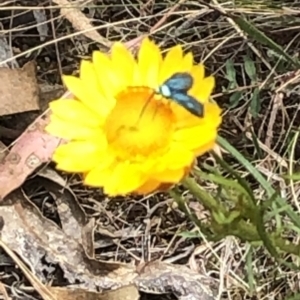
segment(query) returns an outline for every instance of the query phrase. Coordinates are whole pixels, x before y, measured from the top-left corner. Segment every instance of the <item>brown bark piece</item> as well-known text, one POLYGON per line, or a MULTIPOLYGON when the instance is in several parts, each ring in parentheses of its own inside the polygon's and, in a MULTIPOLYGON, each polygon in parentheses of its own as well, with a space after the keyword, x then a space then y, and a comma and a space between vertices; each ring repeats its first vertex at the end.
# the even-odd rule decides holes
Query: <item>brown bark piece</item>
POLYGON ((36 73, 35 63, 32 61, 24 65, 23 68, 18 69, 0 68, 0 76, 1 80, 0 87, 0 116, 40 109, 39 108, 39 87, 37 82, 36 73))

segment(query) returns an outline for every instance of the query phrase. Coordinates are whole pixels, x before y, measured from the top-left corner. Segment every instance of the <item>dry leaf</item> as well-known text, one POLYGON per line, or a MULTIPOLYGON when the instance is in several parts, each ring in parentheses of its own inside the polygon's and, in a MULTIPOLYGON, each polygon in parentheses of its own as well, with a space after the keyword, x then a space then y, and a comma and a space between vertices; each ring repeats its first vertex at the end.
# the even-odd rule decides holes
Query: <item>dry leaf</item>
POLYGON ((2 240, 8 247, 14 251, 30 266, 34 273, 41 282, 45 282, 48 268, 42 261, 42 259, 52 264, 59 264, 64 273, 64 276, 70 284, 76 284, 76 288, 81 288, 85 290, 91 291, 115 289, 133 284, 140 290, 145 292, 158 294, 171 293, 175 294, 179 300, 214 300, 212 284, 216 283, 210 278, 193 271, 185 266, 169 264, 159 261, 148 262, 138 267, 138 271, 134 266, 118 263, 108 262, 91 259, 87 256, 82 246, 78 241, 67 235, 54 223, 41 215, 37 208, 18 190, 10 194, 7 198, 6 205, 0 206, 0 220, 2 217, 4 223, 1 234, 2 240))
POLYGON ((3 295, 3 299, 6 300, 12 300, 8 295, 4 285, 1 281, 0 283, 0 296, 1 294, 3 295))
POLYGON ((39 88, 36 76, 35 63, 31 61, 24 65, 22 69, 18 69, 0 68, 0 76, 1 80, 0 91, 0 116, 23 112, 39 109, 39 88))
POLYGON ((59 215, 61 225, 64 233, 72 238, 77 239, 83 246, 86 252, 89 257, 94 257, 93 231, 95 226, 94 218, 87 218, 85 212, 79 204, 76 197, 73 192, 69 187, 67 183, 56 171, 49 168, 44 168, 39 171, 38 176, 39 184, 43 186, 53 197, 57 206, 57 211, 59 215))
MULTIPOLYGON (((0 140, 0 164, 4 159, 5 157, 8 153, 8 149, 0 140)), ((0 129, 1 131, 1 127, 0 129)))
POLYGON ((105 262, 92 259, 87 256, 82 246, 78 241, 67 235, 53 222, 43 217, 34 204, 31 203, 19 189, 10 194, 5 201, 11 205, 0 206, 0 218, 3 218, 4 224, 1 234, 3 242, 7 244, 9 248, 16 252, 31 268, 39 279, 44 283, 47 279, 45 275, 48 266, 42 263, 42 258, 52 264, 59 264, 64 273, 65 278, 72 284, 76 284, 77 287, 92 291, 101 290, 114 289, 131 284, 138 275, 135 271, 135 268, 125 264, 109 262, 105 262))
POLYGON ((92 292, 80 289, 71 289, 56 287, 49 287, 49 289, 53 294, 57 296, 58 299, 71 300, 136 300, 140 299, 138 289, 133 285, 128 285, 130 286, 125 286, 113 291, 106 292, 99 294, 101 293, 92 292))
MULTIPOLYGON (((43 130, 48 123, 49 108, 44 118, 40 117, 35 120, 18 139, 11 148, 10 152, 0 164, 0 203, 4 198, 5 196, 15 189, 20 186, 33 171, 42 164, 48 162, 51 158, 55 150, 61 141, 61 139, 48 134, 43 130)), ((66 92, 62 98, 66 98, 71 97, 71 93, 66 92)))
POLYGON ((43 41, 45 40, 49 33, 48 27, 46 14, 44 9, 40 9, 38 10, 34 9, 32 12, 35 19, 38 25, 37 26, 37 30, 40 36, 40 40, 43 41))
MULTIPOLYGON (((0 246, 10 257, 16 264, 20 269, 35 289, 42 297, 45 300, 58 300, 49 290, 47 286, 46 286, 36 277, 34 273, 32 273, 19 257, 11 250, 1 238, 0 240, 0 246)), ((0 220, 3 222, 3 219, 0 220)))
POLYGON ((44 162, 48 162, 59 143, 61 140, 44 132, 44 127, 47 122, 40 118, 26 130, 26 132, 22 135, 11 149, 8 155, 4 158, 0 164, 0 201, 13 190, 20 186, 31 173, 44 162))
POLYGON ((10 67, 15 68, 19 68, 18 62, 16 60, 12 58, 13 54, 13 52, 10 46, 7 41, 7 40, 4 36, 0 36, 0 64, 1 67, 5 67, 10 68, 10 67), (11 59, 11 61, 6 63, 1 63, 3 61, 8 60, 6 59, 11 59))

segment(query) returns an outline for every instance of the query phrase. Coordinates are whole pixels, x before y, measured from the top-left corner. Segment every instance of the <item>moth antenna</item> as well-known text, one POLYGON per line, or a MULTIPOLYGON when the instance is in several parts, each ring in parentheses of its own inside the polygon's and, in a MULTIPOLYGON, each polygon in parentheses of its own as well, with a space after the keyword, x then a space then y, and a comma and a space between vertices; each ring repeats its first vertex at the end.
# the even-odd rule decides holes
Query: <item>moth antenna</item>
POLYGON ((141 112, 137 121, 137 125, 138 125, 143 115, 144 114, 147 107, 150 103, 151 99, 153 98, 155 94, 155 90, 154 90, 147 100, 141 111, 141 112))

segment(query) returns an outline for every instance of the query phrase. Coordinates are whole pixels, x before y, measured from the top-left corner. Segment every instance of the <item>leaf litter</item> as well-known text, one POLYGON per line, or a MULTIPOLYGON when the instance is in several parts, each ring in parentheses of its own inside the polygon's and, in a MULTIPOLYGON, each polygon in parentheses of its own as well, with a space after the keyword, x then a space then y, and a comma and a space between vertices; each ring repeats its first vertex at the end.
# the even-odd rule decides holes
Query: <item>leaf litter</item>
MULTIPOLYGON (((192 299, 197 299, 201 296, 205 299, 213 299, 210 290, 203 290, 203 283, 210 284, 205 277, 182 266, 177 266, 156 261, 143 264, 137 267, 126 264, 96 260, 88 255, 83 245, 91 244, 90 234, 82 234, 75 239, 72 235, 73 229, 69 228, 68 224, 84 224, 90 227, 89 222, 85 223, 81 210, 74 200, 73 209, 65 205, 69 200, 61 201, 64 207, 60 213, 62 223, 66 215, 74 219, 61 228, 71 229, 71 236, 65 232, 49 219, 44 217, 37 208, 19 188, 6 197, 4 205, 0 207, 0 218, 3 224, 1 232, 1 239, 8 247, 19 255, 30 267, 33 273, 40 282, 47 283, 47 278, 45 274, 53 271, 45 264, 58 265, 63 271, 64 276, 69 283, 71 288, 78 288, 88 291, 103 291, 125 287, 133 284, 138 288, 144 291, 158 293, 174 292, 178 293, 179 299, 185 299, 184 297, 191 294, 192 299)), ((64 198, 65 189, 59 197, 64 198)))
POLYGON ((23 68, 10 69, 5 67, 1 67, 0 70, 1 85, 0 86, 0 116, 8 115, 23 112, 30 111, 39 109, 39 87, 37 81, 35 67, 36 69, 35 63, 32 61, 24 65, 23 68))
POLYGON ((131 284, 133 279, 136 275, 133 268, 123 264, 121 269, 120 264, 116 263, 100 262, 88 257, 83 246, 77 240, 63 232, 54 222, 42 216, 36 206, 19 190, 16 190, 5 199, 6 205, 0 207, 0 217, 4 223, 1 232, 1 239, 8 247, 19 255, 30 267, 35 276, 42 282, 48 282, 44 272, 52 272, 46 265, 42 263, 42 259, 51 264, 58 264, 64 272, 65 277, 71 285, 79 281, 82 283, 76 285, 77 288, 94 291, 98 289, 103 290, 122 287, 131 284))
MULTIPOLYGON (((62 141, 45 133, 44 128, 48 121, 49 109, 41 115, 8 147, 1 147, 2 160, 0 162, 0 218, 3 222, 1 233, 2 248, 6 250, 44 299, 138 299, 139 297, 137 289, 146 292, 157 294, 174 293, 181 300, 194 300, 198 299, 209 300, 213 299, 211 284, 207 277, 191 270, 185 266, 170 264, 160 261, 148 261, 137 266, 94 259, 94 234, 95 223, 93 218, 87 218, 75 195, 62 178, 52 169, 45 167, 37 173, 34 171, 49 162, 54 150, 62 141), (60 222, 60 226, 42 214, 38 208, 20 188, 29 176, 39 176, 40 183, 44 186, 55 201, 60 222), (46 286, 48 278, 45 274, 52 274, 54 266, 59 266, 63 272, 64 277, 68 283, 68 288, 60 287, 46 286), (29 266, 30 270, 23 266, 21 260, 9 251, 14 251, 29 266), (106 291, 111 289, 118 289, 115 291, 106 291)), ((7 57, 1 58, 3 67, 0 71, 9 84, 14 83, 9 89, 2 89, 0 98, 0 116, 40 109, 40 101, 43 96, 37 83, 35 66, 32 61, 20 68, 15 64, 16 69, 8 69, 9 62, 14 62, 11 52, 7 51, 7 57)), ((93 27, 88 26, 83 14, 80 14, 80 24, 76 24, 77 20, 74 16, 80 12, 75 9, 69 11, 63 15, 70 20, 74 27, 84 29, 93 27)), ((139 37, 127 43, 127 47, 136 46, 143 37, 139 37)), ((102 45, 107 45, 101 37, 90 34, 85 35, 90 38, 102 41, 102 45)), ((151 29, 152 30, 164 23, 167 15, 151 29)), ((45 27, 40 36, 41 40, 47 31, 45 27)), ((62 97, 67 99, 70 95, 67 91, 62 97)), ((48 104, 42 103, 45 109, 48 104)), ((38 22, 40 27, 43 22, 38 22)), ((178 8, 174 6, 172 11, 178 8)))

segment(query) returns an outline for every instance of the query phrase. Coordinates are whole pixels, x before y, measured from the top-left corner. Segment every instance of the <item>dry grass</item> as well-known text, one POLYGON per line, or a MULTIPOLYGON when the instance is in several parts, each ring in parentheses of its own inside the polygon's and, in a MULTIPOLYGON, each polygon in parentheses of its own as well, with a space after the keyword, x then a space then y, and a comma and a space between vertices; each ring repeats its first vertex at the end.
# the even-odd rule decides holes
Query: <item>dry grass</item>
MULTIPOLYGON (((185 49, 194 52, 196 61, 204 61, 208 72, 216 75, 217 85, 214 98, 223 108, 224 120, 220 133, 267 177, 277 189, 299 213, 300 208, 298 203, 299 185, 291 180, 286 182, 276 175, 288 165, 292 170, 299 170, 300 147, 298 142, 299 115, 299 73, 287 60, 281 59, 272 49, 246 36, 231 18, 196 1, 165 1, 136 1, 132 0, 112 1, 73 1, 74 13, 68 16, 66 10, 60 11, 55 4, 68 2, 55 0, 51 5, 46 1, 7 1, 6 11, 0 10, 0 17, 4 26, 3 31, 16 53, 15 58, 22 64, 31 59, 37 60, 39 83, 61 84, 60 75, 75 73, 80 59, 89 56, 94 49, 105 49, 114 41, 130 41, 140 36, 149 34, 166 50, 175 44, 182 43, 185 49), (49 33, 45 40, 41 42, 31 11, 44 5, 49 33), (12 10, 15 16, 14 21, 7 15, 12 10), (259 98, 254 96, 259 90, 259 98)), ((162 194, 148 199, 134 199, 106 201, 105 197, 92 190, 87 190, 71 177, 70 182, 78 198, 89 215, 97 218, 99 224, 105 225, 118 241, 104 246, 102 230, 96 230, 96 246, 98 241, 98 256, 102 259, 125 261, 139 260, 143 253, 143 236, 150 237, 149 250, 152 258, 162 258, 174 262, 190 262, 201 266, 201 270, 221 279, 222 299, 284 299, 299 290, 298 273, 274 262, 263 246, 254 248, 234 237, 228 237, 217 243, 212 244, 196 238, 180 238, 175 234, 184 231, 192 231, 195 227, 185 216, 174 213, 167 204, 159 205, 165 198, 162 194), (152 224, 145 226, 145 220, 152 224)), ((242 16, 275 41, 291 56, 299 59, 300 3, 296 0, 280 7, 281 1, 240 1, 233 4, 229 1, 211 1, 211 5, 226 13, 242 16)), ((242 166, 227 154, 233 168, 252 183, 253 192, 259 200, 263 192, 261 187, 242 166)), ((33 199, 35 195, 41 195, 40 191, 33 189, 29 181, 25 186, 33 199)), ((286 256, 287 261, 293 260, 297 265, 296 257, 286 256)), ((299 240, 295 234, 289 240, 299 240)), ((202 211, 202 217, 207 215, 202 211)))

